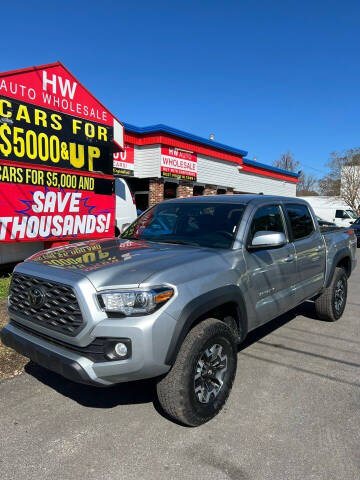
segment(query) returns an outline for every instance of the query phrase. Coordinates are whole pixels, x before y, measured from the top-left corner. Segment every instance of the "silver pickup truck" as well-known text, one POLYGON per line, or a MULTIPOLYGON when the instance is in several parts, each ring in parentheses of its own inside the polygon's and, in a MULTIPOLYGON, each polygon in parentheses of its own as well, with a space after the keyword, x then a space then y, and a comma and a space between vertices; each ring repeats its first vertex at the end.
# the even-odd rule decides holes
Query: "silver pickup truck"
POLYGON ((318 317, 328 321, 337 321, 343 313, 346 303, 348 279, 356 263, 356 238, 352 230, 336 229, 325 234, 320 231, 314 212, 305 201, 286 197, 233 195, 229 196, 206 196, 165 201, 146 211, 118 238, 78 243, 38 253, 16 267, 12 279, 8 302, 9 322, 1 332, 2 341, 35 362, 72 380, 102 386, 156 376, 158 397, 163 408, 170 416, 187 425, 200 425, 215 416, 225 403, 233 383, 237 365, 237 345, 244 340, 248 332, 292 309, 306 300, 313 299, 318 317))

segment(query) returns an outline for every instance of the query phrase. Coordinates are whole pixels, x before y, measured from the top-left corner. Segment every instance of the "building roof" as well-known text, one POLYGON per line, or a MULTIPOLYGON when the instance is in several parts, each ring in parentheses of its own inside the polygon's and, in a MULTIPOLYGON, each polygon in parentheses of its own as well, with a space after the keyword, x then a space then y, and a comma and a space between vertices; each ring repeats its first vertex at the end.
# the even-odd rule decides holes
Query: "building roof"
POLYGON ((261 168, 282 174, 288 175, 297 178, 301 175, 300 174, 282 169, 269 165, 245 158, 243 158, 243 160, 244 164, 253 166, 259 168, 261 168))
POLYGON ((224 144, 220 143, 201 137, 194 135, 190 133, 161 124, 153 125, 146 127, 136 127, 130 124, 124 123, 125 129, 130 132, 140 134, 155 133, 163 133, 177 136, 178 137, 215 148, 222 150, 227 151, 234 154, 237 154, 242 157, 247 155, 248 152, 240 149, 234 148, 224 144))
POLYGON ((208 139, 177 129, 168 126, 163 124, 158 124, 145 127, 139 127, 123 122, 124 127, 127 132, 140 135, 159 133, 171 135, 202 145, 233 154, 239 156, 244 164, 276 173, 289 176, 294 178, 298 178, 299 174, 285 170, 245 158, 244 158, 248 153, 247 151, 240 149, 208 139))

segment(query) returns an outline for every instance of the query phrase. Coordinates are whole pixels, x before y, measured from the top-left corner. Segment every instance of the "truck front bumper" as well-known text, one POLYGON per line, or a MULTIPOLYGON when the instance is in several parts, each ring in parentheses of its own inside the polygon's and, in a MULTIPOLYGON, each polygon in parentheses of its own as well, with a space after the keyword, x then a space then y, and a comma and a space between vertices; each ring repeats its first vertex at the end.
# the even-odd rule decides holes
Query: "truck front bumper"
POLYGON ((80 383, 92 383, 84 367, 76 360, 66 357, 60 353, 49 349, 44 345, 37 344, 27 338, 21 334, 16 333, 15 329, 9 325, 4 327, 0 333, 1 339, 3 344, 9 347, 38 364, 54 372, 59 374, 68 379, 80 383))
POLYGON ((98 363, 94 362, 88 358, 59 345, 57 345, 37 335, 18 327, 15 323, 10 321, 1 331, 0 334, 3 344, 9 347, 43 367, 61 375, 66 378, 75 382, 105 387, 118 383, 135 380, 154 377, 165 373, 169 370, 169 366, 165 365, 144 362, 131 358, 124 360, 109 361, 98 363))

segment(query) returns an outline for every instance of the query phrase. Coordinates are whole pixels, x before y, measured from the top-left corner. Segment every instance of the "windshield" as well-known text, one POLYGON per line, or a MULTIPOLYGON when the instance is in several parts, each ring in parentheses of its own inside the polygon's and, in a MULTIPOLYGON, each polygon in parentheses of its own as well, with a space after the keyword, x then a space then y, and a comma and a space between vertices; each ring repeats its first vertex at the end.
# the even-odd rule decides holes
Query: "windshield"
POLYGON ((229 204, 212 202, 204 203, 181 203, 171 202, 156 205, 141 216, 122 234, 122 238, 137 240, 150 240, 156 242, 175 243, 192 245, 215 248, 231 248, 236 234, 237 227, 242 217, 245 208, 244 204, 229 204))
POLYGON ((350 217, 356 219, 357 217, 357 215, 353 212, 355 211, 350 210, 346 210, 346 211, 350 217))

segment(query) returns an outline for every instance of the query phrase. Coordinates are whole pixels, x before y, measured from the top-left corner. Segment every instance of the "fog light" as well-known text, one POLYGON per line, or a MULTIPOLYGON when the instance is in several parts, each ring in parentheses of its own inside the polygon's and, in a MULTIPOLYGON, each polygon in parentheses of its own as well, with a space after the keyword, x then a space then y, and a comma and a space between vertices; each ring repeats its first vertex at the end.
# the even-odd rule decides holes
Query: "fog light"
POLYGON ((123 357, 127 356, 128 352, 127 346, 123 343, 117 343, 114 348, 114 349, 116 353, 119 357, 123 357))

